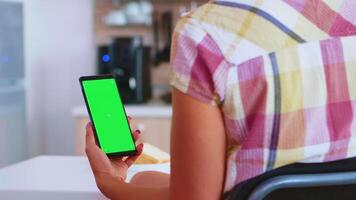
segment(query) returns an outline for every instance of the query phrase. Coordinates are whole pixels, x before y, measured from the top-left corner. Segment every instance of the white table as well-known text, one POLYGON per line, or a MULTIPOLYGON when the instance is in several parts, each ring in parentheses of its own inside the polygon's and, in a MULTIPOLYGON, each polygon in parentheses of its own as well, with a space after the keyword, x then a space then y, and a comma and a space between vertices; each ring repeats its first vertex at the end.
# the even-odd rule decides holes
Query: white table
MULTIPOLYGON (((41 156, 1 169, 0 170, 0 199, 5 200, 9 199, 14 200, 26 199, 35 200, 73 200, 91 200, 106 199, 100 192, 96 186, 94 178, 90 169, 89 163, 85 157, 57 156, 41 156)), ((128 172, 128 180, 130 180, 135 173, 142 171, 159 171, 169 173, 170 169, 169 163, 164 164, 152 165, 133 165, 128 172)))

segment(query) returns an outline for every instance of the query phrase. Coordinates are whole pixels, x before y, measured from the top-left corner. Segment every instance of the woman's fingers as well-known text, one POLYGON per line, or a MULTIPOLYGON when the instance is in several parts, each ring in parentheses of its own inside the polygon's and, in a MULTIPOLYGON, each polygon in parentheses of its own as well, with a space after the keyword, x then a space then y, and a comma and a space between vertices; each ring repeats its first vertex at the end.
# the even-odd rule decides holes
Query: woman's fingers
POLYGON ((89 161, 91 168, 95 175, 101 171, 107 171, 110 167, 110 161, 106 155, 96 144, 96 143, 91 123, 88 123, 86 127, 86 144, 85 151, 89 161))
POLYGON ((87 122, 86 129, 86 147, 93 145, 96 145, 95 139, 92 127, 92 123, 90 121, 88 124, 87 122))
POLYGON ((139 140, 141 132, 138 130, 136 130, 136 131, 132 133, 135 143, 136 142, 139 140))
POLYGON ((137 158, 142 152, 142 146, 139 145, 143 145, 140 141, 140 132, 141 131, 137 130, 136 131, 132 133, 135 143, 137 151, 138 151, 137 155, 136 155, 132 157, 126 157, 126 160, 125 157, 122 157, 110 158, 111 161, 115 163, 125 162, 127 166, 129 167, 134 163, 137 158), (127 165, 128 162, 129 165, 127 165))
MULTIPOLYGON (((129 167, 133 164, 142 153, 143 149, 143 145, 142 143, 137 146, 137 155, 129 157, 128 157, 124 160, 123 161, 123 157, 113 158, 109 159, 101 149, 97 146, 95 138, 93 131, 91 122, 89 122, 86 127, 86 146, 85 150, 90 164, 93 171, 95 173, 101 170, 102 169, 107 169, 109 165, 108 165, 110 161, 114 162, 115 163, 125 162, 125 164, 129 167)), ((137 130, 133 133, 132 132, 135 143, 136 144, 140 143, 139 138, 140 140, 140 132, 141 131, 137 130)), ((127 119, 131 120, 130 118, 127 119)))
POLYGON ((89 160, 93 158, 97 157, 97 154, 103 154, 103 153, 100 149, 96 144, 96 143, 92 127, 92 124, 89 122, 86 127, 86 145, 85 150, 87 155, 89 159, 89 160))
POLYGON ((139 144, 137 147, 137 151, 138 151, 137 155, 128 157, 128 158, 124 161, 128 167, 130 167, 137 159, 142 153, 143 151, 143 145, 144 147, 143 143, 139 144))

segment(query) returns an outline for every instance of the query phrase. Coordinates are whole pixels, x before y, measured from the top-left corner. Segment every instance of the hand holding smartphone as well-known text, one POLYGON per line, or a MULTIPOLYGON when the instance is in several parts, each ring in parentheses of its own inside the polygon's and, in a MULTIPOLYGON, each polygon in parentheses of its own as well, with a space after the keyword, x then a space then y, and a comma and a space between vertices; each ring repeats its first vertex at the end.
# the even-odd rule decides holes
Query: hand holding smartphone
POLYGON ((99 76, 86 76, 79 79, 86 105, 93 127, 94 134, 96 138, 98 146, 110 157, 117 156, 128 156, 135 155, 137 151, 134 140, 121 99, 115 79, 112 75, 101 75, 99 76))

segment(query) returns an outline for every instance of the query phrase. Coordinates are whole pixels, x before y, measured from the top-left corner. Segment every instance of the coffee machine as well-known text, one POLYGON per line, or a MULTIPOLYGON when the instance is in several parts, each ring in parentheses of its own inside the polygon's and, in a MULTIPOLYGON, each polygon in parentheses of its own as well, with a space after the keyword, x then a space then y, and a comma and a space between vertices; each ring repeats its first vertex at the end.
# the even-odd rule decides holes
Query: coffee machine
POLYGON ((116 78, 122 101, 126 104, 143 103, 150 99, 151 95, 151 90, 150 63, 151 59, 150 52, 150 48, 143 45, 142 38, 137 36, 138 37, 126 37, 114 38, 110 44, 106 46, 102 46, 98 47, 98 74, 113 74, 116 78))

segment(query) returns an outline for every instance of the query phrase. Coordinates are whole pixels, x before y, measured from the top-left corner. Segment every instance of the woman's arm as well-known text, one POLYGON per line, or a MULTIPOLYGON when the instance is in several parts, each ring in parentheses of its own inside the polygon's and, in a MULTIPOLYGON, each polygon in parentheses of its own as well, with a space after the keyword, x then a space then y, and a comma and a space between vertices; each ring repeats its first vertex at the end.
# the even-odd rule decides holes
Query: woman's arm
POLYGON ((167 187, 158 188, 154 187, 145 187, 137 186, 133 184, 129 183, 125 183, 124 181, 118 181, 113 179, 109 182, 107 178, 104 184, 108 184, 106 186, 104 185, 101 187, 107 188, 105 192, 101 190, 107 197, 113 200, 142 200, 140 199, 149 200, 165 200, 169 199, 169 188, 167 187))
POLYGON ((171 167, 170 186, 158 188, 156 187, 141 187, 130 183, 126 183, 119 179, 101 170, 96 168, 101 160, 108 157, 96 146, 92 133, 87 134, 87 152, 99 189, 108 197, 112 199, 123 199, 128 200, 132 199, 159 200, 169 199, 176 200, 199 200, 220 199, 223 189, 225 168, 226 150, 226 139, 222 115, 219 108, 206 104, 202 103, 183 93, 173 88, 173 112, 172 125, 171 148, 171 167))
POLYGON ((173 115, 171 145, 171 171, 170 184, 171 188, 170 193, 170 199, 201 200, 199 199, 210 200, 220 199, 223 191, 225 170, 226 150, 226 137, 224 127, 223 118, 220 109, 217 107, 202 103, 175 89, 173 91, 173 115))
MULTIPOLYGON (((96 183, 101 192, 107 197, 114 200, 129 200, 134 199, 157 200, 164 200, 169 199, 169 187, 141 187, 134 184, 124 182, 128 168, 132 165, 139 155, 141 154, 143 145, 139 144, 137 148, 138 152, 138 156, 132 156, 125 159, 121 158, 108 158, 107 156, 96 144, 91 124, 89 123, 87 126, 86 137, 86 153, 93 173, 95 178, 96 183)), ((135 141, 137 141, 139 137, 139 133, 137 131, 133 133, 135 141)))
POLYGON ((170 174, 154 171, 144 171, 135 174, 130 181, 133 185, 145 187, 158 188, 169 188, 170 174))

